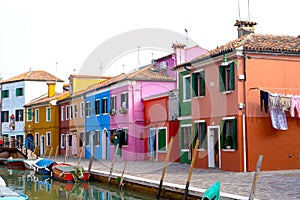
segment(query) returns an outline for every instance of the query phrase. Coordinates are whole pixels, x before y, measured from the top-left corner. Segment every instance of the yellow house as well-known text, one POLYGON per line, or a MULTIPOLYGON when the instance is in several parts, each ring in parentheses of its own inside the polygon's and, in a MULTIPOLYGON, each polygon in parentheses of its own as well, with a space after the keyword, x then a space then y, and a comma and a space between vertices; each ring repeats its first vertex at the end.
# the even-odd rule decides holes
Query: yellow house
POLYGON ((53 156, 58 154, 59 146, 59 117, 59 109, 56 103, 57 99, 63 95, 62 93, 55 93, 55 82, 48 82, 48 93, 41 96, 33 100, 29 103, 25 105, 26 118, 25 122, 26 142, 26 146, 33 151, 38 155, 43 156, 53 156))

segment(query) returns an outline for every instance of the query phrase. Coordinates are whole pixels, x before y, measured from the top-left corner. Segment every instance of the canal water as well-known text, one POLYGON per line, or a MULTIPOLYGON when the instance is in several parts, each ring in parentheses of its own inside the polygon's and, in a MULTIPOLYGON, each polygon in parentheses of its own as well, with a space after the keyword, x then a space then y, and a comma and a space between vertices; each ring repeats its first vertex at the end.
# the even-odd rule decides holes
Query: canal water
POLYGON ((49 176, 38 175, 32 170, 11 169, 4 166, 0 166, 0 176, 5 180, 7 187, 9 187, 14 191, 18 193, 26 194, 30 199, 35 200, 65 199, 66 200, 89 200, 93 199, 98 200, 116 200, 120 199, 141 200, 146 200, 155 199, 155 197, 141 193, 136 193, 129 191, 121 191, 114 187, 109 187, 105 184, 96 182, 80 183, 65 183, 55 180, 49 178, 49 176))

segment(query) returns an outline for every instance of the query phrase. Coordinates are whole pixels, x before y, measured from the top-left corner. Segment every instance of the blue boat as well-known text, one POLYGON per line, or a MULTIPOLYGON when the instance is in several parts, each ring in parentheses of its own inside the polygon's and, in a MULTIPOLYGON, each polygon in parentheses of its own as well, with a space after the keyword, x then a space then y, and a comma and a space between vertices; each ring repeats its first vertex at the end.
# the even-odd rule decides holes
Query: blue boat
POLYGON ((50 175, 51 170, 53 165, 57 163, 56 162, 52 160, 48 159, 44 159, 37 161, 33 166, 35 171, 39 174, 46 175, 50 175))

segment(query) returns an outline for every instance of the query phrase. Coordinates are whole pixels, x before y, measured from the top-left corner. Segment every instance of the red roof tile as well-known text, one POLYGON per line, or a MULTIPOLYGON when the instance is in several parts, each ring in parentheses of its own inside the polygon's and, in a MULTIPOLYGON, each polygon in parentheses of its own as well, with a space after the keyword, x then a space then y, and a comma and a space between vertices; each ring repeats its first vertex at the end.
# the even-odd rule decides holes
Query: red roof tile
POLYGON ((29 71, 19 75, 13 77, 6 80, 2 80, 1 83, 6 83, 20 81, 49 81, 64 82, 64 81, 45 71, 39 70, 32 70, 34 71, 29 71))

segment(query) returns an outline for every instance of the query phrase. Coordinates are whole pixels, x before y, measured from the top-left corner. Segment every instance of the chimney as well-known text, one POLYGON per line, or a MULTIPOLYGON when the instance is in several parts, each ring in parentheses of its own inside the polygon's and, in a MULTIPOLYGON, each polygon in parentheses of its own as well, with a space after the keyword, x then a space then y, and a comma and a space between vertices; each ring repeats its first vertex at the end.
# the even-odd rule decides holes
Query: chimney
POLYGON ((172 48, 174 49, 175 59, 176 59, 175 61, 175 65, 178 65, 186 62, 185 57, 185 44, 175 43, 177 44, 173 43, 172 48))
POLYGON ((252 33, 254 33, 255 28, 255 24, 256 26, 257 24, 256 22, 246 21, 242 21, 236 20, 236 23, 233 25, 239 27, 237 28, 238 32, 238 38, 239 38, 245 35, 252 33))
POLYGON ((55 93, 55 89, 56 83, 54 82, 49 82, 47 83, 48 87, 48 96, 49 98, 54 96, 56 92, 55 93))

